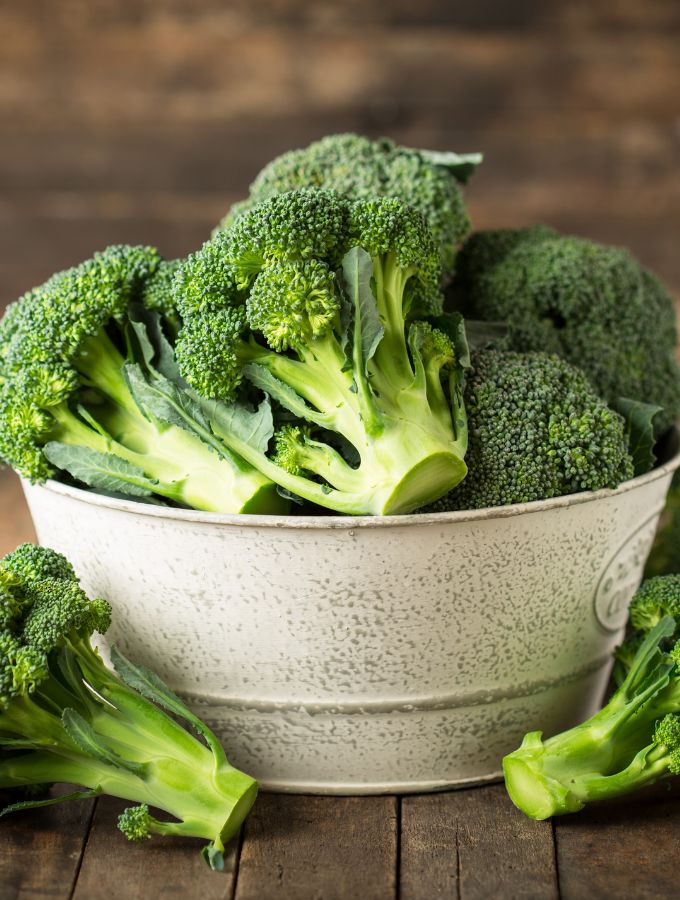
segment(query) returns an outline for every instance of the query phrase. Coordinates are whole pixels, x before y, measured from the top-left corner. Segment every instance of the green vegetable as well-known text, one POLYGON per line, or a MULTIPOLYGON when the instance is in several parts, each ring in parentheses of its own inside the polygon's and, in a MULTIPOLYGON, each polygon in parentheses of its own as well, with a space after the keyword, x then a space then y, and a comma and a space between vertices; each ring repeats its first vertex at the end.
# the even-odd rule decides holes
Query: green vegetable
POLYGON ((339 134, 327 136, 305 148, 288 152, 270 162, 258 175, 250 187, 250 197, 245 201, 235 205, 219 227, 226 228, 256 204, 277 194, 305 188, 321 188, 332 189, 354 200, 386 196, 396 197, 419 211, 427 220, 440 250, 443 269, 447 278, 452 275, 457 248, 469 231, 469 223, 460 188, 481 160, 481 154, 460 155, 399 147, 387 139, 373 141, 355 134, 339 134))
POLYGON ((137 498, 163 497, 188 507, 224 512, 278 512, 284 505, 272 482, 212 439, 210 426, 181 381, 168 339, 180 325, 169 288, 176 264, 162 262, 152 247, 111 247, 74 268, 58 274, 11 306, 0 324, 0 457, 31 481, 41 481, 62 471, 101 491, 127 494, 137 498), (148 397, 152 386, 170 396, 183 413, 160 411, 148 397))
POLYGON ((663 285, 624 249, 602 245, 581 238, 560 236, 547 227, 533 226, 524 229, 481 232, 472 236, 459 255, 452 302, 473 318, 508 322, 509 334, 505 346, 506 350, 555 352, 583 370, 596 390, 610 406, 623 398, 662 407, 654 422, 659 435, 677 420, 680 413, 680 371, 676 359, 677 338, 673 300, 663 285))
POLYGON ((213 868, 222 868, 224 844, 235 835, 256 798, 257 782, 230 765, 215 735, 151 671, 131 663, 114 649, 111 654, 115 672, 106 666, 90 641, 94 632, 106 632, 112 612, 106 600, 90 600, 80 587, 72 568, 64 557, 48 549, 25 544, 0 561, 0 789, 27 789, 58 781, 86 788, 60 799, 24 800, 4 809, 2 813, 105 793, 139 803, 120 816, 119 827, 130 840, 141 840, 155 834, 205 838, 210 842, 203 855, 213 868), (162 821, 148 813, 151 805, 173 817, 162 821), (185 720, 203 739, 196 738, 175 719, 185 720))
POLYGON ((537 819, 577 811, 591 801, 623 795, 680 772, 680 646, 676 614, 680 613, 680 574, 646 581, 632 602, 630 619, 634 632, 619 651, 617 665, 619 687, 605 707, 588 721, 544 741, 540 732, 527 733, 520 748, 504 758, 503 765, 507 789, 513 802, 530 817, 537 819))
POLYGON ((463 369, 469 362, 461 319, 449 324, 447 333, 421 320, 423 315, 441 312, 438 251, 422 216, 393 197, 351 202, 336 192, 301 190, 271 197, 242 216, 227 230, 219 233, 181 267, 175 282, 177 303, 184 322, 176 347, 182 374, 204 399, 207 412, 213 397, 226 402, 235 397, 244 377, 296 418, 278 431, 274 460, 233 428, 233 422, 218 423, 217 434, 228 448, 290 493, 339 512, 358 514, 406 513, 444 494, 465 476, 466 426, 461 394, 463 369))
POLYGON ((605 405, 595 393, 582 372, 556 356, 542 353, 518 353, 487 349, 473 353, 471 373, 467 377, 464 396, 468 422, 469 445, 466 460, 469 472, 467 478, 445 497, 433 504, 432 511, 482 508, 534 501, 577 492, 615 486, 633 476, 633 465, 627 449, 624 419, 605 405))

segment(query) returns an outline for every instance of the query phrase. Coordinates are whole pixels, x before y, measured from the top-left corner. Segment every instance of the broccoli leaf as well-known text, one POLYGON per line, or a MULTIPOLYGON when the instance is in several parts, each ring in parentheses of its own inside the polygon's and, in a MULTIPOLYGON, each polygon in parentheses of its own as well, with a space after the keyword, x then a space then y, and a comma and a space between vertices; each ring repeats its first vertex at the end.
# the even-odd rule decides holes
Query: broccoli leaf
POLYGON ((151 495, 155 488, 155 482, 146 477, 142 469, 113 454, 99 452, 83 446, 65 444, 58 442, 50 442, 44 446, 45 457, 57 468, 68 472, 75 478, 98 490, 119 493, 136 497, 146 497, 151 495))
POLYGON ((313 410, 297 393, 294 389, 276 377, 266 368, 258 364, 251 363, 243 367, 244 374, 250 382, 270 396, 295 415, 315 423, 323 427, 327 422, 327 417, 313 410))
POLYGON ((125 373, 132 395, 142 411, 151 414, 163 422, 193 431, 195 422, 204 429, 208 429, 208 422, 203 413, 201 405, 197 402, 193 392, 180 390, 171 382, 156 372, 151 377, 146 378, 140 366, 129 362, 125 367, 125 373))
POLYGON ((101 762, 130 772, 136 775, 142 776, 146 767, 142 764, 124 759, 104 744, 91 726, 79 713, 72 709, 66 708, 62 714, 62 722, 65 730, 71 739, 88 755, 101 762))
POLYGON ((644 474, 652 469, 657 461, 654 452, 655 441, 654 422, 656 416, 663 411, 661 407, 627 398, 618 398, 612 407, 623 416, 626 422, 629 450, 633 461, 635 477, 644 474))
POLYGON ((211 428, 216 435, 232 435, 252 447, 263 453, 267 450, 269 442, 274 432, 274 423, 269 401, 266 397, 259 405, 256 410, 251 410, 240 404, 232 404, 219 401, 200 398, 196 394, 196 399, 200 402, 201 408, 209 419, 211 428))
POLYGON ((422 158, 438 166, 448 169, 460 183, 466 183, 479 165, 483 162, 483 153, 458 154, 452 151, 443 151, 417 150, 422 158))
POLYGON ((66 802, 92 798, 102 794, 102 788, 99 786, 93 789, 78 791, 59 796, 41 800, 30 800, 17 802, 9 805, 0 810, 0 817, 16 812, 30 809, 60 804, 66 802))
POLYGON ((373 264, 370 256, 362 247, 354 247, 343 257, 342 268, 345 284, 354 308, 353 325, 353 341, 357 362, 361 362, 365 374, 367 374, 367 367, 384 335, 384 327, 381 322, 375 297, 371 284, 373 276, 373 264))

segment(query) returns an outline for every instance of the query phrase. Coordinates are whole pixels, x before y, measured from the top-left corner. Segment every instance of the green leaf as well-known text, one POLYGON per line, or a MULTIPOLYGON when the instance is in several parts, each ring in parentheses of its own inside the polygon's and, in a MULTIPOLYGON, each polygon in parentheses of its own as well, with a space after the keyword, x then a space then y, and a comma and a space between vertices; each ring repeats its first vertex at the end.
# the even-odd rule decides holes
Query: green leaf
POLYGON ((633 461, 635 477, 644 474, 652 469, 656 463, 656 458, 654 452, 655 441, 654 420, 657 414, 662 411, 662 407, 626 398, 618 398, 613 404, 613 408, 622 415, 626 423, 629 451, 633 461))
POLYGON ((154 373, 147 378, 139 365, 128 363, 125 367, 125 375, 132 394, 141 411, 145 414, 150 415, 163 422, 196 433, 195 425, 205 430, 209 429, 208 422, 194 393, 188 390, 182 390, 160 374, 154 373))
POLYGON ((133 304, 130 308, 129 316, 131 323, 140 345, 145 363, 170 381, 178 385, 184 385, 184 380, 181 375, 173 347, 167 338, 163 329, 162 318, 156 310, 149 310, 137 304, 133 304))
POLYGON ((200 719, 191 712, 181 700, 162 680, 156 673, 142 665, 131 663, 114 645, 111 649, 111 659, 114 669, 124 683, 147 699, 191 723, 199 733, 205 735, 209 730, 200 719))
POLYGON ((11 804, 0 810, 0 817, 16 812, 24 810, 55 805, 66 802, 92 798, 102 794, 102 788, 98 785, 97 788, 80 791, 43 800, 31 800, 23 801, 11 804))
POLYGON ((230 434, 262 453, 266 453, 271 438, 275 432, 270 401, 265 397, 256 409, 252 410, 238 403, 229 403, 213 400, 201 400, 201 406, 209 421, 212 429, 217 435, 224 434, 230 434))
POLYGON ((343 257, 342 270, 346 289, 353 306, 354 313, 352 327, 355 365, 360 365, 363 372, 367 375, 367 367, 384 335, 384 327, 380 319, 377 303, 371 284, 373 276, 373 264, 370 256, 362 247, 354 247, 343 257))
POLYGON ((62 714, 62 723, 67 734, 78 746, 86 754, 102 763, 127 771, 142 778, 145 770, 144 764, 126 760, 109 748, 100 738, 89 723, 75 710, 66 708, 62 714))
POLYGON ((452 151, 441 151, 419 150, 420 156, 435 165, 445 168, 450 171, 459 182, 466 183, 477 168, 483 161, 483 153, 458 154, 452 151))
POLYGON ((438 329, 448 336, 454 347, 457 364, 461 370, 469 368, 471 364, 470 349, 467 334, 467 323, 459 312, 454 312, 426 318, 433 327, 438 329))
MULTIPOLYGON (((295 415, 311 422, 318 424, 323 427, 328 424, 327 418, 308 405, 293 388, 276 377, 265 367, 254 363, 250 363, 243 366, 243 372, 246 378, 253 384, 258 387, 295 415)), ((268 413, 271 417, 271 408, 268 413)))
POLYGON ((209 844, 202 849, 201 854, 203 858, 210 868, 211 870, 221 872, 224 870, 224 855, 223 851, 217 848, 213 844, 209 844))
POLYGON ((137 497, 149 497, 155 489, 155 482, 146 477, 142 469, 113 454, 103 453, 81 446, 64 444, 59 442, 48 442, 43 449, 46 458, 55 466, 95 489, 137 497))

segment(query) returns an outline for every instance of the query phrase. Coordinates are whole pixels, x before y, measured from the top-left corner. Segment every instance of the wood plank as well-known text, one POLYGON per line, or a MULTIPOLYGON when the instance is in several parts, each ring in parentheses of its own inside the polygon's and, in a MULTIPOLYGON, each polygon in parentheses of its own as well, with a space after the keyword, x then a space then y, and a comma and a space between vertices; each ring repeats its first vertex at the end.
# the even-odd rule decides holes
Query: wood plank
POLYGON ((0 469, 0 557, 14 549, 21 543, 29 541, 35 541, 35 534, 30 517, 17 476, 10 469, 0 469))
POLYGON ((226 900, 232 896, 236 859, 236 842, 232 845, 226 858, 225 873, 210 872, 199 852, 206 841, 155 837, 141 844, 130 843, 117 829, 117 816, 130 803, 104 796, 98 800, 74 895, 74 900, 148 900, 148 898, 199 897, 203 900, 226 900))
MULTIPOLYGON (((0 822, 0 899, 5 900, 38 900, 42 898, 70 900, 78 872, 95 801, 86 800, 13 814, 0 822)), ((57 788, 54 793, 66 793, 73 788, 57 788)), ((0 806, 4 805, 7 795, 2 795, 0 806)))
POLYGON ((402 798, 401 808, 400 883, 400 900, 430 900, 434 898, 459 898, 463 900, 485 900, 489 898, 546 900, 558 897, 552 829, 550 823, 535 823, 525 818, 511 803, 502 784, 459 791, 402 798))
POLYGON ((396 893, 397 839, 397 797, 322 797, 268 794, 260 797, 246 824, 236 886, 235 900, 269 900, 280 897, 286 900, 346 900, 351 897, 366 900, 391 900, 396 893))
POLYGON ((475 29, 525 29, 539 32, 556 29, 597 28, 610 30, 672 28, 678 25, 678 8, 674 0, 649 0, 644 4, 631 0, 613 0, 607 3, 588 0, 573 0, 568 4, 555 0, 514 0, 510 3, 499 0, 478 0, 476 4, 447 2, 443 0, 421 0, 417 5, 407 0, 393 0, 388 4, 375 0, 347 0, 342 4, 327 0, 317 0, 312 4, 291 0, 261 0, 255 6, 247 0, 230 0, 229 5, 220 0, 120 0, 109 4, 101 0, 72 0, 66 5, 54 4, 47 0, 32 0, 19 4, 12 4, 13 17, 34 21, 40 16, 56 27, 96 28, 122 23, 134 26, 146 21, 176 19, 190 27, 204 19, 220 25, 227 23, 236 28, 266 23, 304 28, 348 28, 372 24, 395 26, 411 26, 425 23, 475 29))
POLYGON ((658 785, 650 791, 614 801, 594 805, 575 815, 555 819, 555 832, 560 888, 562 900, 614 900, 623 897, 645 900, 678 896, 677 862, 680 851, 680 785, 675 781, 658 785))
POLYGON ((114 122, 121 133, 135 124, 162 127, 165 122, 224 125, 234 128, 264 120, 282 122, 311 115, 345 115, 352 109, 387 125, 398 115, 403 124, 412 118, 438 120, 445 116, 473 127, 491 119, 511 123, 540 111, 557 125, 566 109, 586 111, 590 121, 609 121, 612 128, 634 121, 673 123, 680 66, 676 35, 668 31, 622 33, 614 42, 608 32, 580 32, 570 41, 559 31, 539 39, 526 32, 478 34, 445 28, 382 29, 369 27, 346 32, 323 31, 311 38, 303 31, 262 25, 243 32, 207 18, 189 29, 181 19, 144 22, 135 27, 114 24, 99 31, 94 41, 90 30, 39 28, 33 23, 0 23, 4 39, 0 67, 0 108, 4 135, 42 121, 77 130, 114 122))

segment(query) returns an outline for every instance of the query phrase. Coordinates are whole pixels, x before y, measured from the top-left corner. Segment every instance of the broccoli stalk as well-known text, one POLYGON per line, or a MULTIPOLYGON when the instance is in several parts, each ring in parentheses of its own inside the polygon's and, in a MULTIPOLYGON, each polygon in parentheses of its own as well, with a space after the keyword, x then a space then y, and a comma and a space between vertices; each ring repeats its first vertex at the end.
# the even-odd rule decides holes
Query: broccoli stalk
POLYGON ((465 476, 466 427, 461 395, 463 369, 468 360, 461 321, 453 329, 454 339, 423 321, 413 321, 413 313, 439 311, 437 250, 421 216, 393 198, 351 203, 331 191, 300 191, 265 201, 189 259, 176 279, 177 299, 185 324, 178 340, 178 355, 184 376, 204 397, 231 397, 243 376, 305 424, 285 426, 278 432, 274 459, 218 423, 216 433, 226 446, 285 489, 315 503, 345 513, 383 514, 408 512, 443 494, 465 476), (447 380, 453 400, 449 400, 442 380, 447 380))
POLYGON ((666 612, 680 610, 680 576, 657 577, 645 583, 635 596, 631 605, 631 622, 634 630, 617 655, 618 688, 605 707, 586 722, 544 741, 540 732, 532 732, 526 735, 520 748, 505 757, 503 765, 507 790, 514 803, 531 818, 539 819, 580 810, 588 802, 625 794, 680 772, 680 645, 675 618, 666 612))
MULTIPOLYGON (((106 793, 141 804, 125 811, 120 820, 121 831, 134 841, 156 834, 204 838, 210 841, 203 854, 212 868, 222 868, 224 844, 235 835, 256 797, 256 781, 231 766, 215 735, 151 671, 131 663, 114 649, 111 654, 115 672, 108 668, 90 642, 93 631, 105 632, 111 619, 107 601, 87 599, 66 559, 50 550, 25 545, 0 561, 0 743, 0 788, 24 788, 56 781, 86 787, 67 799, 106 793), (188 722, 204 740, 199 740, 159 707, 188 722), (165 822, 149 815, 149 805, 165 811, 174 818, 165 822)), ((52 803, 59 800, 39 800, 14 803, 5 812, 52 803)))
MULTIPOLYGON (((41 481, 61 469, 97 489, 140 497, 160 496, 189 507, 218 512, 277 512, 284 506, 270 480, 223 448, 216 449, 202 439, 193 420, 171 421, 156 416, 132 390, 131 375, 137 371, 151 372, 154 350, 142 324, 132 320, 131 308, 142 299, 162 305, 153 277, 163 265, 152 248, 112 247, 77 267, 59 274, 15 304, 7 322, 0 330, 0 455, 28 479, 41 481)), ((158 311, 154 320, 157 336, 163 339, 158 311)), ((167 307, 161 310, 172 326, 172 311, 167 307)))

